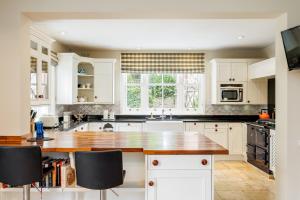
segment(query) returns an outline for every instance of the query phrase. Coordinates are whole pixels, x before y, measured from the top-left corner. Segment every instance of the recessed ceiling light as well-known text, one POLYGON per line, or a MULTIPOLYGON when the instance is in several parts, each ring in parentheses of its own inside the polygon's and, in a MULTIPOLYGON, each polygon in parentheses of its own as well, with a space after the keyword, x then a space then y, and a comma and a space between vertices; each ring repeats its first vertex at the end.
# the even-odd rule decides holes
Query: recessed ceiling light
POLYGON ((65 32, 63 31, 60 33, 63 37, 65 34, 65 32))
POLYGON ((239 41, 240 40, 245 39, 245 36, 243 35, 239 35, 241 36, 238 36, 239 41))

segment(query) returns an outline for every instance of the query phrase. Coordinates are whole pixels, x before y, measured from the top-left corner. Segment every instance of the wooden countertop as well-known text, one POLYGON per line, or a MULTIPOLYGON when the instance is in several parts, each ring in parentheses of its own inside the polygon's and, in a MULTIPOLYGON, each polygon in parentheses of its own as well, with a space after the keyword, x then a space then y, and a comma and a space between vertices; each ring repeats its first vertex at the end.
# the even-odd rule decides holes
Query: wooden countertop
MULTIPOLYGON (((28 145, 37 145, 41 146, 43 152, 64 152, 87 151, 96 151, 105 150, 120 149, 124 152, 142 152, 145 154, 162 154, 166 155, 171 154, 228 154, 228 150, 226 149, 202 135, 195 132, 177 133, 172 132, 152 133, 139 133, 135 132, 131 133, 113 132, 87 132, 67 133, 62 133, 51 134, 46 135, 53 138, 56 140, 36 143, 29 143, 25 141, 17 145, 23 146, 28 145)), ((0 142, 0 145, 7 145, 9 144, 0 142)), ((13 143, 8 145, 14 145, 13 143)))

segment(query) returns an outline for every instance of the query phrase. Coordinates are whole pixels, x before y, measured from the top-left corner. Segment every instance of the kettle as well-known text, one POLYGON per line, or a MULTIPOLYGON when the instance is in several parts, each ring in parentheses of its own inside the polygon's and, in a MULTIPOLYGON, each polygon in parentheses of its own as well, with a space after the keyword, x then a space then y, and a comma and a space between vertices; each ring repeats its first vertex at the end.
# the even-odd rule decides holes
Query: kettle
POLYGON ((270 119, 270 115, 268 113, 268 109, 261 109, 261 111, 259 115, 259 119, 264 119, 265 120, 270 119))

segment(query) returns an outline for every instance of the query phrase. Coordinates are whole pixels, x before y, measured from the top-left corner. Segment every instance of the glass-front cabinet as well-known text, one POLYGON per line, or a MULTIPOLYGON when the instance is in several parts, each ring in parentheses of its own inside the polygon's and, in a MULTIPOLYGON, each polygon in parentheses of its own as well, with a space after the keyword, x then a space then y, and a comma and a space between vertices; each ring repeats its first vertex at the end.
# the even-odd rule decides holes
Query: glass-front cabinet
POLYGON ((50 96, 51 86, 50 82, 51 74, 50 66, 51 61, 50 48, 52 41, 47 41, 38 34, 34 32, 35 33, 31 33, 30 45, 31 49, 30 66, 30 89, 31 105, 45 105, 50 104, 50 96))

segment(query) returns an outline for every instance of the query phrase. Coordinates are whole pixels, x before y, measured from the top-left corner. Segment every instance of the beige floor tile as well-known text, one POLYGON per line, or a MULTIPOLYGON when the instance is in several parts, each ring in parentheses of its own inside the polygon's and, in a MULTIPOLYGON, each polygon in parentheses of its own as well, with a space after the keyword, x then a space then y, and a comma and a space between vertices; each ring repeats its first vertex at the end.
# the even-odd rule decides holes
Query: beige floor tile
POLYGON ((215 186, 215 200, 275 200, 275 181, 269 178, 269 176, 263 172, 262 172, 251 165, 245 162, 239 161, 217 161, 215 165, 215 172, 214 176, 215 186))

